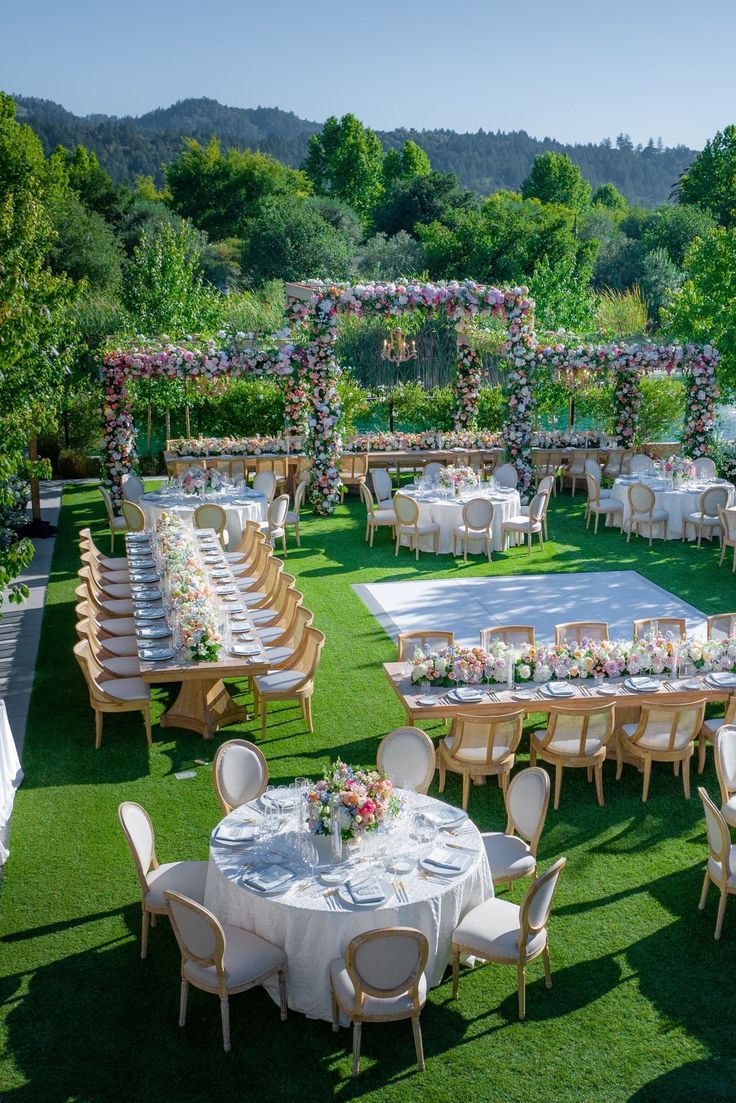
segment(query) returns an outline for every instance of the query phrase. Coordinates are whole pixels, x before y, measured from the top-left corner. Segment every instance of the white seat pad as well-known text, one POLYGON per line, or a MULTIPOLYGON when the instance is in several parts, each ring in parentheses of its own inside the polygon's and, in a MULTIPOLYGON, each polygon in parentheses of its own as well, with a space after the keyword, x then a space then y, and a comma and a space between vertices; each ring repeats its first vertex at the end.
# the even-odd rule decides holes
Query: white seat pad
POLYGON ((429 522, 425 523, 421 523, 416 526, 404 525, 399 526, 401 535, 411 535, 415 533, 419 535, 428 535, 439 531, 440 527, 439 524, 429 522))
POLYGON ((377 524, 390 524, 392 525, 396 523, 396 515, 393 509, 385 508, 387 509, 376 509, 370 517, 372 523, 377 524))
POLYGON ((606 499, 595 503, 591 503, 591 509, 595 512, 603 513, 608 512, 615 512, 622 511, 625 505, 620 501, 616 499, 606 499))
POLYGON ((200 903, 204 902, 205 887, 208 863, 203 861, 180 861, 161 864, 155 869, 149 871, 146 877, 149 888, 145 902, 152 907, 166 908, 164 896, 166 890, 178 892, 200 903))
POLYGON ((131 597, 131 587, 129 583, 109 583, 107 579, 103 579, 103 584, 104 594, 106 598, 113 598, 122 599, 131 597))
POLYGON ((736 794, 731 796, 727 802, 722 805, 721 812, 726 822, 732 826, 736 826, 736 794))
POLYGON ((100 660, 103 667, 107 672, 123 678, 136 677, 140 675, 140 668, 138 660, 134 653, 126 656, 120 656, 109 658, 103 658, 100 660))
MULTIPOLYGON (((645 750, 658 751, 669 751, 669 732, 650 732, 645 733, 633 746, 634 750, 638 747, 645 750)), ((622 729, 628 736, 632 736, 637 729, 638 724, 622 724, 622 729)), ((673 750, 683 750, 686 745, 682 738, 676 735, 673 750)))
POLYGON ((294 653, 294 649, 284 646, 278 646, 265 648, 264 657, 269 666, 274 666, 288 660, 294 653))
MULTIPOLYGON (((412 1012, 412 1000, 408 993, 385 998, 364 995, 361 1013, 361 1019, 381 1018, 387 1016, 395 1018, 408 1017, 412 1012)), ((354 987, 345 967, 344 960, 340 958, 332 961, 330 965, 330 976, 338 1003, 349 1016, 354 1002, 354 987)), ((418 986, 418 998, 421 1007, 426 1003, 427 986, 426 976, 422 974, 418 986)))
MULTIPOLYGON (((452 755, 453 760, 459 762, 484 764, 487 760, 486 747, 477 747, 475 748, 466 748, 460 752, 452 755)), ((444 737, 445 745, 449 751, 454 741, 454 737, 451 734, 444 737)))
POLYGON ((137 641, 134 635, 111 637, 100 642, 101 647, 112 655, 117 656, 137 656, 138 650, 137 641))
MULTIPOLYGON (((519 958, 517 942, 520 931, 520 906, 510 902, 492 898, 468 912, 453 934, 453 942, 481 955, 505 962, 517 962, 519 958)), ((547 939, 546 927, 527 938, 527 957, 532 956, 544 949, 547 939)))
POLYGON ((255 604, 266 600, 268 594, 264 591, 246 591, 241 594, 243 600, 246 605, 255 604))
POLYGON ((501 880, 526 876, 534 870, 536 863, 536 859, 531 853, 528 845, 523 839, 500 832, 488 832, 481 835, 491 869, 491 873, 494 880, 501 880))
POLYGON ((133 613, 133 602, 129 599, 98 599, 99 603, 107 613, 117 616, 126 616, 133 613))
MULTIPOLYGON (((541 742, 547 734, 546 730, 534 731, 534 736, 539 752, 542 757, 547 749, 551 755, 568 756, 577 756, 581 753, 579 736, 575 734, 556 735, 554 739, 547 748, 541 748, 541 742)), ((587 755, 592 755, 601 749, 601 739, 593 737, 587 737, 582 754, 587 755)))
MULTIPOLYGON (((728 888, 736 888, 736 847, 731 845, 729 855, 729 873, 727 882, 728 888)), ((708 872, 717 880, 721 875, 721 864, 712 857, 708 858, 708 872)))
POLYGON ((665 510, 659 509, 654 509, 651 515, 648 513, 632 513, 630 519, 632 521, 649 522, 651 520, 655 522, 668 520, 669 515, 665 510))
POLYGON ((101 689, 106 695, 122 701, 147 700, 150 696, 150 690, 146 683, 139 677, 125 677, 112 680, 101 683, 101 689))
POLYGON ((304 681, 306 676, 304 672, 288 669, 273 672, 265 675, 257 675, 255 678, 259 693, 278 692, 285 692, 304 681))
POLYGON ((517 529, 527 531, 530 526, 535 530, 542 526, 539 521, 530 522, 530 517, 518 515, 503 522, 503 528, 517 529))
MULTIPOLYGON (((246 986, 265 974, 276 972, 285 960, 285 954, 281 949, 252 932, 235 927, 224 925, 226 944, 223 961, 228 989, 234 989, 246 986)), ((219 992, 217 972, 215 966, 202 966, 190 960, 184 965, 184 975, 195 985, 215 992, 219 992)))
POLYGON ((271 627, 265 626, 263 627, 259 627, 257 634, 262 643, 269 644, 283 635, 284 630, 282 626, 273 626, 271 627))
POLYGON ((269 625, 281 615, 277 609, 264 607, 259 609, 249 609, 248 615, 254 625, 269 625))
POLYGON ((706 525, 720 526, 720 519, 718 516, 714 517, 710 515, 705 515, 699 512, 696 512, 686 515, 685 520, 689 523, 698 524, 702 523, 706 525))
POLYGON ((485 528, 481 529, 470 528, 466 529, 464 525, 460 525, 456 527, 455 532, 459 535, 463 536, 467 533, 468 539, 483 539, 490 535, 489 530, 485 528))
POLYGON ((133 617, 117 617, 103 620, 99 623, 102 629, 107 634, 120 636, 125 635, 135 635, 136 623, 133 617))
POLYGON ((110 571, 104 570, 102 581, 105 586, 108 582, 114 584, 130 584, 130 576, 128 571, 110 571))

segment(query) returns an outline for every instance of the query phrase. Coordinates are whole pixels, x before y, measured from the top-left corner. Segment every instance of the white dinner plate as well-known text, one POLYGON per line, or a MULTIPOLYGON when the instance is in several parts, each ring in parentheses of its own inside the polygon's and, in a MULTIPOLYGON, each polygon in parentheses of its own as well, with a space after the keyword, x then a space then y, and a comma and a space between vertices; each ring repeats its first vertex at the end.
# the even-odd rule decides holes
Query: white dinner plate
POLYGON ((262 804, 267 807, 275 807, 280 804, 283 810, 293 809, 300 798, 300 794, 295 794, 294 791, 285 786, 281 786, 269 792, 264 792, 261 797, 262 804))
POLYGON ((733 687, 736 686, 736 675, 730 672, 724 671, 719 672, 712 672, 707 675, 705 680, 710 685, 719 688, 733 687))
POLYGON ((438 701, 440 697, 434 696, 424 696, 417 698, 417 704, 418 704, 424 707, 430 707, 435 705, 438 701))
POLYGON ((702 683, 697 679, 688 679, 684 680, 680 680, 672 685, 679 690, 685 690, 696 691, 702 689, 702 683))
POLYGON ((326 869, 319 872, 319 880, 326 885, 341 885, 346 883, 350 878, 350 870, 339 867, 326 869))
POLYGON ((251 656, 260 654, 261 650, 260 644, 256 643, 235 643, 230 648, 230 654, 236 656, 251 656))
POLYGON ((574 695, 574 689, 569 683, 561 682, 550 682, 543 685, 543 691, 546 696, 552 699, 560 699, 570 697, 574 695))
POLYGON ((389 867, 394 874, 407 874, 416 868, 417 863, 415 859, 403 858, 397 858, 390 862, 389 867))
POLYGON ((161 608, 155 608, 151 609, 143 608, 136 608, 134 611, 134 615, 135 619, 143 621, 158 620, 165 617, 165 611, 161 608))
POLYGON ((159 582, 159 575, 154 571, 147 572, 135 573, 131 572, 130 577, 132 583, 159 582))
POLYGON ((164 624, 143 625, 137 628, 137 635, 143 639, 152 639, 168 637, 171 634, 169 628, 164 624))
POLYGON ((454 828, 468 820, 468 814, 466 811, 447 805, 440 808, 435 808, 431 807, 425 808, 425 813, 441 830, 449 830, 454 828))
POLYGON ((289 878, 271 888, 260 888, 255 885, 248 883, 247 878, 252 875, 254 871, 248 869, 240 879, 240 884, 244 887, 251 890, 262 896, 274 896, 282 894, 294 884, 296 877, 292 872, 289 878))
POLYGON ((624 683, 625 688, 632 692, 641 693, 648 693, 657 692, 660 687, 660 683, 649 678, 639 677, 634 678, 628 678, 624 683))
POLYGON ((175 653, 173 649, 169 647, 142 647, 139 651, 139 659, 146 662, 158 662, 167 660, 173 658, 175 653))
POLYGON ((376 909, 384 905, 394 894, 394 890, 390 881, 377 878, 377 882, 384 895, 380 901, 369 901, 360 903, 354 900, 346 883, 338 887, 337 894, 342 902, 349 907, 364 910, 376 909))
MULTIPOLYGON (((450 869, 435 865, 429 860, 431 853, 420 860, 420 864, 424 870, 433 876, 451 878, 457 877, 465 873, 471 864, 474 856, 471 854, 458 851, 447 852, 452 856, 448 859, 459 863, 457 869, 450 869)), ((440 846, 432 849, 441 850, 440 846)))
POLYGON ((156 588, 142 587, 131 587, 132 598, 134 603, 145 602, 149 603, 162 600, 162 591, 156 588))
POLYGON ((618 693, 618 685, 604 685, 597 687, 597 692, 602 695, 613 695, 618 693))
POLYGON ((485 691, 472 687, 455 687, 448 695, 459 703, 477 703, 483 700, 485 696, 485 691))

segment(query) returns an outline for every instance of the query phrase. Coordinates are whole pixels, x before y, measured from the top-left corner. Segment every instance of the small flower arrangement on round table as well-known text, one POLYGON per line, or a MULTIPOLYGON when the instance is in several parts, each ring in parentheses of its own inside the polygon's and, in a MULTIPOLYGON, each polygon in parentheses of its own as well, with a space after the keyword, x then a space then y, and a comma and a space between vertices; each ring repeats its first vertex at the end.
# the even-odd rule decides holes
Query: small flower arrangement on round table
POLYGON ((223 477, 216 469, 191 466, 178 480, 178 485, 185 494, 201 496, 219 491, 223 485, 223 477))
POLYGON ((436 473, 436 483, 441 488, 454 491, 456 498, 462 491, 475 488, 479 481, 478 474, 472 467, 462 465, 458 466, 444 466, 436 473))
POLYGON ((341 849, 341 843, 360 840, 364 834, 387 826, 399 814, 400 806, 392 781, 378 770, 353 767, 338 759, 324 771, 323 778, 311 787, 306 793, 306 813, 309 829, 317 839, 329 841, 334 857, 341 849))

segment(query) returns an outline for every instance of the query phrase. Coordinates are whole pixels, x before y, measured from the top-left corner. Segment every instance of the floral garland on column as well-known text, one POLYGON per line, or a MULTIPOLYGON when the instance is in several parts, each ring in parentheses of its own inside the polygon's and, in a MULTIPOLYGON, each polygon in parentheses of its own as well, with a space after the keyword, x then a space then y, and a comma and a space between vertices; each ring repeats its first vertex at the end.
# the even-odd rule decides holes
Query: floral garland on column
POLYGON ((454 398, 453 419, 455 431, 476 428, 480 392, 482 380, 482 357, 475 347, 467 341, 465 335, 466 323, 462 320, 457 323, 457 342, 456 367, 454 381, 454 398))
POLYGON ((693 458, 711 455, 715 442, 715 402, 719 395, 716 379, 719 354, 712 346, 705 346, 699 349, 694 346, 687 346, 687 357, 685 375, 687 406, 683 434, 683 447, 686 454, 693 458))
POLYGON ((256 348, 254 335, 221 331, 203 347, 175 345, 164 339, 125 350, 109 350, 104 354, 101 369, 103 388, 103 439, 102 446, 103 480, 108 487, 115 503, 122 497, 122 477, 133 468, 137 457, 135 442, 136 432, 132 409, 132 397, 127 385, 130 380, 149 378, 214 381, 225 376, 268 375, 291 378, 294 373, 294 349, 286 340, 285 332, 269 336, 268 341, 277 343, 277 348, 256 348))

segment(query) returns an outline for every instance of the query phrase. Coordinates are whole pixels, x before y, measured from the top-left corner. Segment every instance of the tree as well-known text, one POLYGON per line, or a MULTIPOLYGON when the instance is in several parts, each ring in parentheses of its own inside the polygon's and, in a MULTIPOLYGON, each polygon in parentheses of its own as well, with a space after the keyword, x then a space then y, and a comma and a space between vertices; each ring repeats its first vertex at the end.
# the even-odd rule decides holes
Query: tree
POLYGON ((591 192, 590 185, 583 177, 579 168, 567 155, 553 152, 547 152, 536 156, 529 174, 522 183, 521 192, 524 199, 537 199, 544 203, 553 203, 569 207, 575 211, 590 203, 591 192))
POLYGON ((706 210, 694 205, 664 206, 651 215, 645 223, 642 235, 642 244, 645 251, 664 250, 673 264, 681 268, 686 254, 696 238, 707 236, 715 227, 715 220, 706 210))
POLYGON ((696 240, 685 258, 686 280, 677 292, 672 296, 662 312, 664 320, 675 336, 684 341, 716 345, 721 355, 719 378, 720 386, 732 395, 736 392, 736 227, 727 228, 719 227, 705 238, 696 240))
POLYGON ((591 200, 593 205, 599 205, 615 211, 625 211, 628 206, 628 201, 612 183, 607 183, 599 186, 593 193, 591 200))
MULTIPOLYGON (((45 262, 54 233, 44 205, 57 181, 46 164, 40 142, 31 129, 15 121, 15 104, 9 96, 0 94, 0 302, 0 507, 12 510, 17 500, 18 475, 42 475, 43 469, 24 460, 23 453, 29 440, 54 425, 62 388, 62 383, 74 337, 72 314, 74 291, 68 279, 51 274, 45 262)), ((33 544, 5 526, 0 538, 0 602, 3 589, 7 586, 9 601, 21 601, 28 589, 14 581, 33 556, 33 544)))
POLYGON ((400 150, 392 148, 386 151, 383 162, 383 176, 385 185, 389 185, 397 179, 410 179, 414 177, 427 175, 432 171, 429 157, 424 150, 411 140, 406 140, 400 150))
POLYGON ((339 121, 333 116, 326 121, 321 132, 310 137, 307 156, 302 167, 319 195, 329 195, 342 199, 367 219, 383 190, 383 153, 380 141, 375 133, 366 127, 352 114, 346 114, 339 121))
POLYGON ((268 200, 259 207, 257 214, 246 222, 241 257, 242 274, 256 285, 275 278, 287 281, 297 281, 311 278, 344 279, 348 274, 352 253, 352 246, 346 237, 321 217, 317 210, 301 201, 293 199, 279 200, 268 200))
POLYGON ((391 236, 403 231, 413 235, 418 223, 428 224, 436 220, 444 220, 450 211, 467 210, 478 206, 478 199, 470 192, 462 188, 456 174, 432 171, 427 174, 394 181, 375 210, 373 223, 376 230, 391 236))
POLYGON ((536 265, 533 276, 529 284, 531 298, 535 300, 535 324, 538 331, 554 331, 561 329, 580 334, 590 333, 595 318, 596 300, 590 286, 593 265, 585 261, 580 265, 574 255, 570 254, 559 260, 555 265, 551 265, 545 255, 536 265))
POLYGON ((266 154, 231 148, 222 154, 218 140, 214 137, 205 148, 193 139, 187 141, 184 150, 165 170, 166 184, 172 209, 216 240, 240 236, 245 219, 252 215, 258 203, 269 197, 306 196, 311 190, 305 174, 287 167, 266 154))
POLYGON ((74 190, 65 190, 48 205, 55 236, 49 251, 49 263, 52 270, 59 274, 65 273, 75 281, 86 280, 93 289, 108 290, 118 286, 121 278, 121 266, 124 254, 121 246, 111 228, 101 215, 85 206, 74 190))
POLYGON ((222 303, 220 294, 204 285, 199 270, 197 240, 186 225, 175 229, 164 223, 150 239, 145 232, 136 247, 124 273, 123 301, 138 332, 151 336, 165 333, 174 338, 214 329, 219 321, 222 303))
POLYGON ((673 292, 677 290, 683 281, 683 274, 680 268, 674 264, 666 250, 661 248, 656 248, 645 254, 642 264, 641 289, 653 319, 658 320, 660 316, 661 310, 673 292))
POLYGON ((418 241, 402 230, 389 238, 383 233, 379 233, 368 239, 355 263, 355 270, 360 278, 373 281, 394 280, 404 277, 412 277, 418 275, 421 256, 421 248, 418 241))
POLYGON ((676 190, 678 202, 684 204, 694 204, 708 211, 722 226, 730 226, 736 223, 736 126, 730 125, 715 135, 697 156, 689 168, 680 177, 676 190))
POLYGON ((336 198, 324 196, 314 196, 306 200, 307 206, 317 211, 321 218, 356 246, 363 234, 363 228, 360 218, 354 210, 345 202, 336 198))
POLYGON ((102 169, 96 155, 79 143, 72 152, 63 147, 58 147, 50 158, 50 163, 60 170, 67 182, 87 209, 101 216, 107 221, 114 221, 120 206, 122 189, 114 184, 109 174, 102 169))

